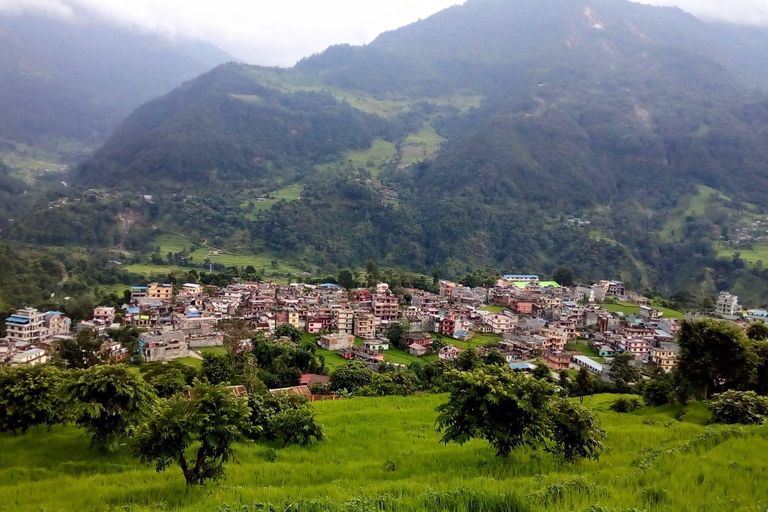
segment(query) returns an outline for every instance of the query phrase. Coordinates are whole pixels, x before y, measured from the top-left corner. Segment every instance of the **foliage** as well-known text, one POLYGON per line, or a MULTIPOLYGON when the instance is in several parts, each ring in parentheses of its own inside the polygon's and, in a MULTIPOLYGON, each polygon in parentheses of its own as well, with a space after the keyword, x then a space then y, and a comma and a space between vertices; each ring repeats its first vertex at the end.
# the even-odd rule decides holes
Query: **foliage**
POLYGON ((561 266, 554 270, 552 277, 553 280, 562 286, 569 287, 575 285, 575 276, 572 268, 568 267, 563 267, 561 266))
POLYGON ((643 396, 645 404, 653 407, 666 405, 674 401, 674 389, 667 379, 663 378, 655 378, 657 379, 652 379, 646 383, 643 389, 643 396))
POLYGON ((172 368, 167 371, 155 374, 148 378, 148 382, 153 388, 158 397, 163 398, 169 398, 183 391, 187 388, 187 380, 183 372, 177 368, 172 368))
POLYGON ((632 398, 621 397, 614 402, 610 405, 610 409, 615 412, 620 413, 630 413, 642 407, 638 399, 632 398))
POLYGON ((126 434, 129 427, 142 419, 149 411, 156 398, 150 386, 122 365, 94 366, 87 369, 70 372, 62 385, 62 396, 65 418, 70 418, 89 433, 92 445, 107 449, 113 448, 120 437, 126 434))
POLYGON ((202 365, 200 371, 200 377, 210 383, 215 385, 233 381, 233 371, 229 356, 222 354, 216 354, 208 352, 203 354, 202 365))
POLYGON ((604 443, 606 436, 606 432, 594 414, 588 409, 580 405, 564 399, 558 399, 550 407, 550 432, 548 436, 551 440, 551 444, 547 446, 547 450, 560 456, 567 462, 573 462, 579 458, 592 459, 598 459, 601 451, 605 448, 604 443))
POLYGON ((264 439, 269 441, 280 440, 284 446, 295 444, 305 446, 314 442, 319 442, 323 440, 322 426, 317 423, 313 409, 305 397, 289 393, 268 393, 264 395, 251 395, 248 402, 252 413, 248 427, 246 431, 248 437, 255 440, 264 439))
POLYGON ((757 362, 757 357, 750 342, 742 330, 729 322, 709 319, 694 321, 683 321, 678 337, 680 352, 678 358, 678 369, 683 378, 692 386, 696 393, 707 398, 713 393, 724 390, 742 388, 748 385, 757 362))
POLYGON ((579 397, 583 403, 583 397, 594 394, 596 385, 595 379, 589 371, 585 367, 581 367, 576 377, 572 390, 574 395, 579 397))
POLYGON ((741 391, 729 390, 722 393, 716 394, 708 404, 707 407, 712 413, 713 421, 717 423, 736 424, 760 424, 764 423, 768 412, 768 398, 757 395, 754 391, 741 391))
POLYGON ((247 440, 243 430, 251 414, 246 399, 234 397, 226 386, 212 385, 202 381, 196 381, 190 397, 177 396, 162 400, 156 405, 149 418, 135 430, 136 453, 143 463, 154 464, 158 473, 173 464, 178 464, 183 472, 187 485, 200 485, 210 479, 217 480, 224 475, 224 464, 234 458, 234 444, 247 440))
POLYGON ((60 421, 61 409, 58 393, 62 380, 61 372, 51 365, 36 365, 34 366, 0 367, 0 432, 10 431, 14 433, 18 431, 24 434, 30 426, 45 425, 50 426, 60 421))
POLYGON ((61 339, 57 358, 63 367, 67 368, 76 369, 88 368, 96 364, 102 363, 99 353, 104 341, 96 332, 90 329, 84 329, 76 334, 73 339, 61 339))
POLYGON ((612 380, 617 381, 621 380, 626 383, 635 383, 640 377, 640 373, 639 369, 631 364, 634 359, 634 355, 630 352, 624 352, 615 354, 611 363, 609 375, 612 380))
POLYGON ((453 371, 450 375, 449 386, 451 395, 448 401, 438 407, 438 431, 443 433, 442 443, 456 442, 463 444, 474 438, 485 439, 493 446, 499 456, 507 457, 514 448, 521 446, 537 446, 548 436, 548 420, 547 407, 554 394, 554 388, 548 383, 494 367, 486 367, 467 372, 453 371))
POLYGON ((365 364, 360 361, 352 361, 338 366, 330 375, 329 386, 330 390, 338 391, 342 390, 353 391, 359 388, 370 385, 373 380, 374 372, 368 368, 365 364))
POLYGON ((764 322, 758 321, 750 324, 747 328, 746 333, 747 337, 753 340, 758 341, 763 341, 768 340, 768 326, 764 322))
POLYGON ((301 341, 302 337, 301 331, 295 327, 289 324, 283 324, 278 326, 275 330, 275 336, 279 338, 282 337, 287 337, 291 339, 294 343, 298 343, 301 341))
POLYGON ((374 373, 370 384, 356 389, 356 394, 363 396, 389 396, 394 395, 407 396, 412 394, 421 386, 416 376, 410 369, 397 369, 386 371, 383 373, 374 373))

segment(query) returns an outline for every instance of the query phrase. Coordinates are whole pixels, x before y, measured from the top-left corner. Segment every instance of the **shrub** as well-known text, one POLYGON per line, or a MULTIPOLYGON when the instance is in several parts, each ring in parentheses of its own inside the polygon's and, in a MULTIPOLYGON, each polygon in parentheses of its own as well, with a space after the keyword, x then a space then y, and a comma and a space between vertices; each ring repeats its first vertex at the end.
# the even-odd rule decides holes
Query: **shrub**
POLYGON ((622 397, 617 400, 610 405, 610 409, 615 412, 620 413, 628 413, 639 409, 641 405, 638 399, 634 398, 626 398, 622 397))
POLYGON ((765 421, 765 417, 768 413, 768 398, 757 395, 754 391, 738 391, 730 390, 723 393, 717 394, 706 407, 712 412, 714 423, 736 424, 761 424, 765 421))
POLYGON ((289 393, 279 393, 262 396, 252 395, 249 399, 249 406, 251 410, 250 424, 246 433, 253 440, 264 439, 268 441, 281 440, 285 447, 291 444, 308 445, 315 441, 322 441, 323 437, 322 427, 317 423, 313 409, 305 397, 289 393))
POLYGON ((644 400, 646 405, 653 407, 666 405, 672 402, 674 393, 672 386, 666 380, 654 379, 647 383, 643 391, 644 400))

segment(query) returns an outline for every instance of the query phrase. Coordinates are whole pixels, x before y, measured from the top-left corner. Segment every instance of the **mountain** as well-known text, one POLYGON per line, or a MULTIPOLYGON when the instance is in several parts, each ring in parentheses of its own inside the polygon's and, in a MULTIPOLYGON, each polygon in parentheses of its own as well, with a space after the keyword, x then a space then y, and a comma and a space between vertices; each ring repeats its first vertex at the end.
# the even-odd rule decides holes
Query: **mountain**
MULTIPOLYGON (((681 287, 706 294, 717 289, 733 289, 757 303, 768 302, 768 279, 761 267, 731 256, 745 239, 762 243, 762 234, 744 235, 768 210, 768 95, 766 30, 704 22, 676 8, 661 8, 616 0, 471 0, 413 24, 384 34, 365 47, 336 46, 284 70, 228 63, 135 110, 96 154, 78 169, 75 179, 83 187, 108 187, 121 198, 153 194, 152 205, 131 203, 132 224, 127 233, 102 226, 99 233, 115 233, 101 243, 128 247, 144 258, 163 259, 169 234, 182 232, 191 241, 242 254, 268 254, 329 269, 360 265, 367 260, 451 277, 484 268, 550 273, 558 265, 571 265, 582 280, 621 277, 633 287, 668 294, 681 287)), ((10 237, 32 243, 50 242, 51 225, 61 226, 57 233, 76 232, 83 219, 73 211, 38 212, 31 225, 17 222, 10 237)))
POLYGON ((20 153, 38 148, 54 155, 72 158, 83 148, 93 147, 103 143, 113 128, 140 104, 166 93, 183 82, 233 58, 211 44, 195 41, 175 41, 161 35, 113 25, 85 12, 80 12, 71 19, 28 14, 0 16, 0 151, 20 153))

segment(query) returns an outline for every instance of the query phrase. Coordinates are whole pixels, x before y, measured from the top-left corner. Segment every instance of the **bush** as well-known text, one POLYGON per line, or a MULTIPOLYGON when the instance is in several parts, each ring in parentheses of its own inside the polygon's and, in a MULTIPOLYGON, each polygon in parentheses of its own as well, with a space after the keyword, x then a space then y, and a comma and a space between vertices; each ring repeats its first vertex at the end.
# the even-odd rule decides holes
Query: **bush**
POLYGON ((620 413, 628 413, 636 410, 642 407, 638 399, 634 398, 624 398, 622 397, 617 400, 611 404, 610 409, 615 412, 620 413))
POLYGON ((653 407, 667 405, 673 401, 674 391, 670 383, 665 380, 656 379, 648 382, 643 391, 644 402, 648 406, 653 407))
POLYGON ((251 410, 250 424, 247 430, 248 437, 254 440, 263 439, 269 441, 281 440, 285 447, 291 444, 308 445, 315 441, 322 441, 323 437, 322 427, 318 424, 314 415, 314 410, 305 397, 289 393, 269 394, 263 396, 253 395, 249 397, 249 406, 251 410))
POLYGON ((765 417, 768 413, 768 398, 757 395, 754 391, 747 391, 745 392, 731 390, 715 395, 707 406, 712 413, 714 422, 728 424, 761 424, 765 421, 765 417))

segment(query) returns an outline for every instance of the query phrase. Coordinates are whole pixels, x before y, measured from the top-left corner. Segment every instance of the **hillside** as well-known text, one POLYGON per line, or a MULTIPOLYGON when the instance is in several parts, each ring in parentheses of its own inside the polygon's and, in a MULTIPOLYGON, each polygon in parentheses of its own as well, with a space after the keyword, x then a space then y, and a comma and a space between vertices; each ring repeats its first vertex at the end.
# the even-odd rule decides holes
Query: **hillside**
POLYGON ((41 154, 53 160, 73 161, 82 157, 104 141, 115 126, 136 107, 221 63, 233 60, 230 56, 212 45, 195 41, 173 41, 163 36, 112 25, 85 11, 80 11, 72 20, 40 15, 0 15, 0 152, 19 157, 36 157, 41 154))
POLYGON ((308 448, 258 444, 238 449, 238 463, 228 463, 226 480, 198 488, 185 488, 183 477, 176 466, 158 475, 153 468, 139 466, 126 449, 107 455, 87 449, 88 439, 73 427, 54 427, 49 433, 42 429, 20 436, 0 435, 0 462, 5 505, 19 512, 53 508, 64 510, 123 508, 139 511, 175 509, 181 511, 226 510, 283 510, 290 504, 290 510, 371 511, 465 511, 626 510, 725 511, 748 510, 764 505, 766 480, 754 477, 765 470, 761 455, 767 447, 765 427, 702 427, 707 415, 702 407, 647 409, 624 415, 607 411, 614 396, 589 397, 584 403, 597 411, 608 432, 607 451, 599 461, 560 466, 546 453, 538 459, 523 451, 513 453, 508 460, 498 459, 484 442, 442 445, 434 429, 435 407, 446 399, 441 394, 412 397, 366 398, 314 404, 328 439, 308 448))
MULTIPOLYGON (((726 210, 734 213, 747 204, 756 213, 767 207, 768 113, 765 30, 706 23, 678 9, 653 7, 619 0, 554 0, 545 7, 531 0, 473 0, 384 35, 365 47, 336 46, 284 70, 228 63, 137 109, 72 177, 79 188, 107 188, 121 203, 101 207, 133 218, 126 230, 105 215, 98 246, 132 250, 131 258, 164 260, 168 249, 154 240, 183 233, 191 242, 244 257, 273 258, 327 271, 362 265, 368 259, 429 274, 457 276, 480 267, 547 274, 560 265, 571 265, 580 279, 620 278, 636 289, 668 294, 683 287, 702 294, 765 280, 764 270, 722 257, 717 237, 738 227, 737 215, 715 215, 713 208, 689 216, 684 205, 704 186, 730 199, 726 210), (153 195, 151 207, 135 199, 143 194, 153 195)), ((68 240, 64 234, 95 223, 68 206, 57 212, 41 211, 10 228, 9 238, 30 243, 84 243, 85 233, 68 240)), ((750 295, 750 303, 768 303, 763 291, 750 295)))

